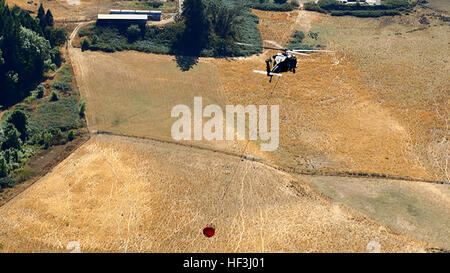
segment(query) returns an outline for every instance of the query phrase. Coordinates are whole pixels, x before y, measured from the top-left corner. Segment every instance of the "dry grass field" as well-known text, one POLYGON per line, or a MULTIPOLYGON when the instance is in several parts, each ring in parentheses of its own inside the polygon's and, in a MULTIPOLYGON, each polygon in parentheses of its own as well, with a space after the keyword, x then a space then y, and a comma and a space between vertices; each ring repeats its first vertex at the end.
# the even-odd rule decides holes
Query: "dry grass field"
POLYGON ((405 143, 408 147, 405 151, 412 156, 410 160, 414 160, 422 169, 426 169, 426 176, 443 181, 450 181, 448 166, 450 150, 449 136, 450 100, 450 58, 449 54, 450 32, 450 24, 435 17, 433 11, 422 9, 417 9, 416 13, 407 16, 372 19, 358 19, 346 17, 338 18, 329 17, 313 25, 313 31, 317 32, 327 43, 338 51, 344 53, 343 60, 355 64, 361 80, 366 87, 364 91, 377 106, 389 113, 389 118, 396 121, 406 134, 407 138, 405 143), (420 24, 421 16, 426 17, 430 24, 420 24))
MULTIPOLYGON (((399 234, 436 246, 449 248, 448 235, 449 196, 448 185, 439 186, 426 183, 323 177, 294 176, 260 163, 214 151, 242 152, 269 160, 281 166, 308 170, 366 172, 431 179, 447 180, 448 145, 446 121, 448 106, 448 86, 443 70, 448 63, 441 51, 449 36, 431 40, 436 50, 422 50, 420 44, 425 41, 419 31, 407 32, 418 26, 405 27, 402 36, 414 38, 398 39, 394 32, 408 17, 381 19, 332 18, 306 11, 283 13, 254 11, 260 18, 260 29, 264 38, 285 44, 294 30, 318 31, 320 39, 308 42, 326 45, 337 53, 301 57, 297 74, 287 74, 269 84, 265 76, 252 73, 253 69, 264 69, 264 61, 273 51, 247 58, 225 59, 203 59, 189 72, 180 72, 173 57, 133 52, 100 53, 68 47, 78 86, 87 106, 87 121, 90 132, 107 131, 114 134, 170 140, 170 128, 175 119, 170 118, 170 110, 177 104, 192 105, 194 96, 203 96, 203 104, 280 105, 280 149, 272 153, 261 153, 258 143, 198 141, 190 144, 209 148, 202 149, 158 141, 108 135, 96 135, 39 181, 0 209, 0 242, 5 252, 64 252, 69 241, 80 241, 81 251, 102 252, 366 252, 369 241, 379 242, 383 252, 422 252, 430 245, 414 241, 399 234), (394 55, 400 49, 418 51, 418 63, 394 55), (217 234, 212 238, 205 238, 200 231, 209 222, 216 226, 217 234), (422 96, 419 89, 426 87, 429 93, 422 96), (394 39, 383 52, 383 47, 390 38, 394 39), (362 50, 369 45, 381 50, 362 50), (383 41, 371 42, 379 34, 383 41), (431 81, 421 73, 433 75, 431 81), (363 215, 371 216, 377 223, 363 215)), ((449 29, 436 23, 425 29, 431 36, 447 34, 449 29)))
POLYGON ((203 105, 214 104, 223 106, 227 103, 222 91, 218 73, 215 66, 201 61, 193 70, 183 72, 178 68, 173 56, 148 54, 133 52, 118 52, 112 54, 88 51, 84 53, 77 49, 72 49, 76 60, 75 69, 77 73, 83 96, 87 102, 89 126, 91 130, 104 131, 141 136, 149 136, 165 138, 170 138, 171 126, 176 119, 171 117, 171 111, 173 107, 179 104, 187 105, 193 109, 194 96, 203 97, 203 105))
MULTIPOLYGON (((216 66, 202 60, 190 71, 182 72, 175 61, 173 56, 149 54, 134 52, 117 52, 112 54, 96 52, 82 52, 77 48, 70 49, 72 58, 75 62, 75 70, 82 95, 87 105, 87 122, 91 131, 106 131, 114 134, 161 139, 162 140, 173 141, 171 134, 171 127, 177 119, 170 116, 172 108, 180 104, 186 105, 193 109, 194 97, 202 97, 203 107, 211 104, 220 105, 224 110, 227 100, 224 94, 216 66)), ((187 144, 229 151, 237 153, 241 152, 246 148, 255 156, 265 157, 253 143, 248 144, 244 141, 202 141, 188 141, 187 144)))
MULTIPOLYGON (((410 127, 411 121, 426 123, 442 120, 431 112, 423 112, 422 119, 416 120, 422 108, 410 107, 408 115, 401 101, 381 103, 375 88, 367 79, 358 60, 344 46, 340 47, 335 42, 329 47, 336 50, 335 54, 317 54, 300 58, 297 74, 288 73, 270 83, 265 76, 250 73, 254 69, 265 69, 264 59, 275 51, 267 52, 262 56, 236 60, 210 60, 218 66, 226 96, 231 104, 280 104, 280 149, 271 155, 272 159, 281 165, 304 169, 344 171, 386 174, 431 179, 446 179, 442 172, 429 166, 421 155, 417 145, 422 131, 417 132, 414 127, 410 127), (403 110, 411 120, 401 119, 397 114, 403 110), (398 102, 397 108, 393 105, 398 102)), ((316 25, 335 20, 360 21, 354 18, 331 18, 301 10, 290 13, 278 13, 255 11, 261 19, 260 26, 264 39, 276 40, 285 44, 294 29, 301 29, 308 31, 311 25, 316 32, 316 25)), ((392 89, 403 85, 399 78, 393 78, 391 93, 400 96, 408 96, 412 91, 403 89, 392 89)), ((434 84, 442 88, 447 77, 441 73, 434 76, 434 84)), ((352 34, 348 26, 335 27, 337 40, 341 32, 352 34)), ((437 56, 426 54, 437 62, 442 62, 444 51, 437 56)), ((370 26, 370 22, 361 21, 352 25, 358 26, 365 25, 370 26)), ((385 74, 394 71, 391 66, 384 66, 385 74)), ((362 39, 367 36, 353 34, 354 39, 362 39)), ((420 83, 421 79, 411 78, 411 82, 420 83)), ((441 107, 441 114, 445 116, 445 108, 441 107)), ((444 106, 446 97, 441 91, 444 106)), ((445 151, 445 147, 439 147, 439 152, 445 151)), ((426 132, 426 136, 430 136, 433 132, 426 132)), ((325 36, 321 31, 319 37, 325 36)), ((432 72, 426 68, 427 73, 432 72)))
POLYGON ((16 5, 20 7, 31 11, 36 14, 40 4, 42 3, 45 9, 50 9, 56 22, 60 24, 66 22, 71 22, 92 20, 96 18, 98 13, 107 13, 114 5, 113 0, 5 0, 11 6, 16 5))
POLYGON ((3 245, 3 251, 38 252, 65 252, 68 242, 79 241, 82 251, 87 252, 367 252, 367 244, 371 241, 379 242, 382 252, 422 252, 425 246, 398 235, 358 214, 350 212, 343 207, 329 203, 296 178, 261 164, 229 156, 176 145, 114 136, 95 136, 40 181, 0 209, 0 241, 3 245), (200 231, 208 223, 213 223, 218 233, 212 238, 205 238, 200 231))

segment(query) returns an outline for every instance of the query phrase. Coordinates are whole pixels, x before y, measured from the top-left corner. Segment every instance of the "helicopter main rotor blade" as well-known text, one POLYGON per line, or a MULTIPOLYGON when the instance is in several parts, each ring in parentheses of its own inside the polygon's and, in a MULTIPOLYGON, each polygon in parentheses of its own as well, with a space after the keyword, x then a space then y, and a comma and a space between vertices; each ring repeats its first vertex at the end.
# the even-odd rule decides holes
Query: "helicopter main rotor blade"
POLYGON ((302 50, 294 49, 290 49, 290 51, 297 52, 323 52, 330 53, 334 53, 334 51, 324 50, 302 50))
POLYGON ((263 48, 264 49, 281 50, 292 53, 309 52, 319 52, 330 53, 334 53, 334 51, 326 50, 316 50, 296 49, 290 49, 284 48, 279 44, 274 41, 269 40, 265 40, 265 42, 272 44, 278 48, 271 47, 261 46, 251 44, 236 42, 235 44, 239 45, 255 47, 263 48))
POLYGON ((287 53, 296 54, 298 55, 309 56, 309 54, 302 53, 298 52, 290 51, 291 50, 287 51, 287 53))
POLYGON ((286 49, 276 42, 274 41, 269 40, 265 40, 265 42, 269 43, 277 47, 279 48, 277 49, 285 50, 286 50, 286 49))
POLYGON ((267 49, 280 50, 279 48, 268 47, 264 46, 260 46, 251 44, 236 42, 235 44, 245 46, 256 47, 264 49, 267 49))
POLYGON ((238 45, 248 46, 257 47, 256 45, 244 43, 236 42, 234 43, 238 45))

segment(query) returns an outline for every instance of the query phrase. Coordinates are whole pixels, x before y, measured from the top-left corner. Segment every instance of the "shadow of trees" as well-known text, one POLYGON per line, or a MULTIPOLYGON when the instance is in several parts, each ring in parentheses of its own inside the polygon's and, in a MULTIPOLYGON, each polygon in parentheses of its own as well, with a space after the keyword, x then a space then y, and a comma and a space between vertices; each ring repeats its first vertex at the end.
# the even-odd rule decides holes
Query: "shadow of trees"
POLYGON ((179 55, 175 55, 175 60, 177 64, 181 71, 186 72, 184 71, 188 71, 194 67, 198 62, 199 56, 191 56, 179 55))

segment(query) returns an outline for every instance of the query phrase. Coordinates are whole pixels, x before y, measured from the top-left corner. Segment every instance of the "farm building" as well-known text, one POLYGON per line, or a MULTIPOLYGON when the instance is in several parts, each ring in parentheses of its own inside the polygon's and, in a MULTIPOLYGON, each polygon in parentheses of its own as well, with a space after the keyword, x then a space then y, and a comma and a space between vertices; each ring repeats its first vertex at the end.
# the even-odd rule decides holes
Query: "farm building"
POLYGON ((127 14, 98 14, 98 22, 102 24, 120 23, 125 24, 141 24, 145 25, 148 19, 148 15, 127 14))
POLYGON ((160 11, 139 10, 121 10, 111 9, 110 12, 110 14, 127 14, 134 15, 132 14, 144 15, 148 16, 148 20, 160 21, 161 20, 162 12, 160 11))

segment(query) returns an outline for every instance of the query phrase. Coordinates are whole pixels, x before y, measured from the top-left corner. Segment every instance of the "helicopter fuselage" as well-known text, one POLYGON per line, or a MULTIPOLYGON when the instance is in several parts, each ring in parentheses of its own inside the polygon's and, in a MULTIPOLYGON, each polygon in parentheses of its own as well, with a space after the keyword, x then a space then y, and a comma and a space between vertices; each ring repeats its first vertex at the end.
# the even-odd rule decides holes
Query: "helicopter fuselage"
POLYGON ((270 67, 271 59, 266 60, 268 77, 269 75, 270 77, 270 73, 274 73, 291 72, 295 73, 295 68, 297 68, 297 59, 295 55, 287 53, 277 53, 277 54, 273 56, 273 67, 270 67))

